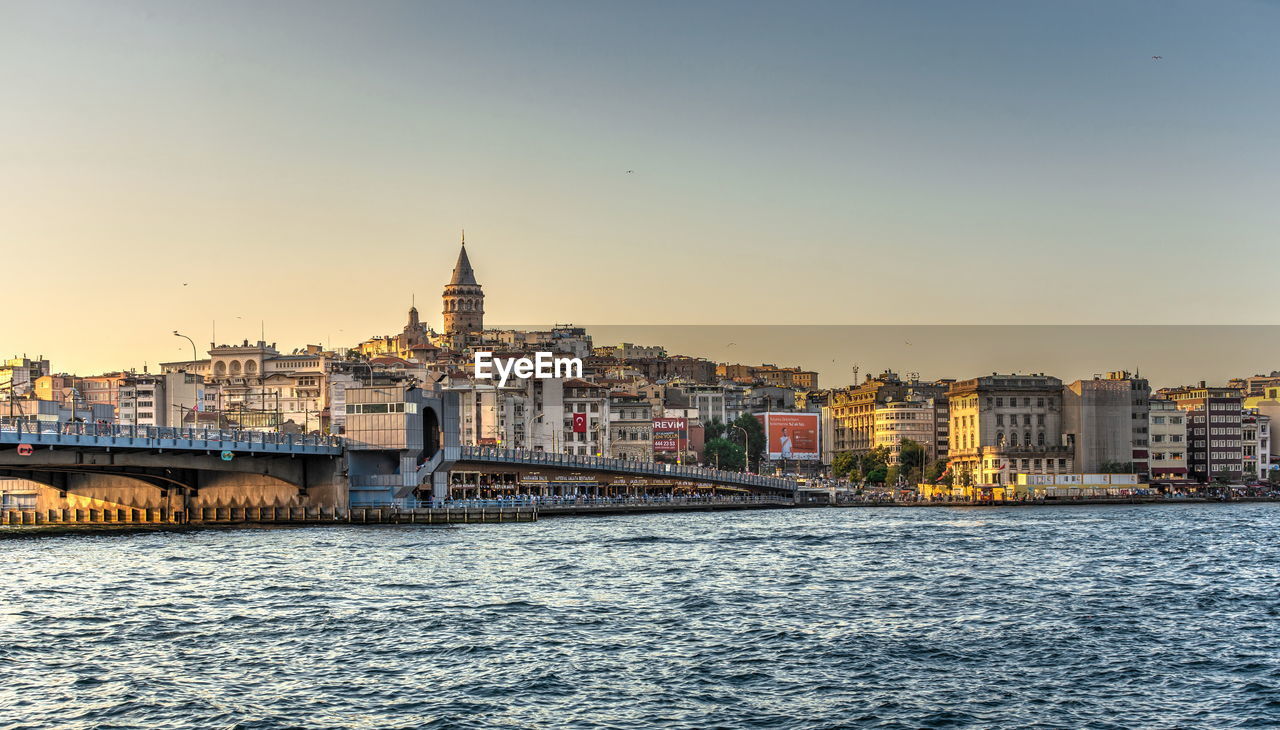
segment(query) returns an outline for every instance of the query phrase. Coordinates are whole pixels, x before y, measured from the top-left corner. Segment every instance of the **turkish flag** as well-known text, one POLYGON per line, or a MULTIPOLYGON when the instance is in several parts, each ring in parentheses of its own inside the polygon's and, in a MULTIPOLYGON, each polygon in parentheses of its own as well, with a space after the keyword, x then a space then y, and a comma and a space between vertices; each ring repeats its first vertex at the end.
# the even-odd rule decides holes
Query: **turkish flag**
POLYGON ((572 417, 572 429, 574 433, 586 433, 587 429, 587 415, 584 413, 574 413, 572 417))

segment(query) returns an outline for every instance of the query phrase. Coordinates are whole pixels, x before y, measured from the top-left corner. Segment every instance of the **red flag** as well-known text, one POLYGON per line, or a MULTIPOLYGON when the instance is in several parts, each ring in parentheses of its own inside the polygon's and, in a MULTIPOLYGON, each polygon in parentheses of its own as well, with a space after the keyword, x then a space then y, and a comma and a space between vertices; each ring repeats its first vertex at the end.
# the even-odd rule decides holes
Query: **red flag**
POLYGON ((586 433, 587 429, 587 417, 585 413, 574 413, 572 416, 572 429, 574 433, 586 433))

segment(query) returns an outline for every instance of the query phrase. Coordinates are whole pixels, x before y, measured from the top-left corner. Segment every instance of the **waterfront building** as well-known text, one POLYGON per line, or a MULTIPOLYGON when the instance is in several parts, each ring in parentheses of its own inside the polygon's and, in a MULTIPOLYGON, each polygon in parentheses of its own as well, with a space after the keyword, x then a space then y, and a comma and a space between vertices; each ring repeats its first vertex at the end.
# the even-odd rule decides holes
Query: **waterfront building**
POLYGON ((203 376, 194 373, 176 372, 154 374, 145 372, 138 374, 131 373, 122 382, 119 389, 119 400, 116 410, 118 422, 123 425, 166 427, 184 427, 197 425, 200 421, 199 416, 206 408, 203 376))
POLYGON ((41 357, 34 360, 25 356, 15 357, 5 360, 0 366, 0 398, 12 398, 23 397, 34 393, 36 381, 41 377, 50 374, 50 361, 41 357))
POLYGON ((1150 390, 1148 381, 1124 371, 1115 371, 1087 380, 1077 380, 1063 389, 1063 426, 1068 445, 1074 448, 1075 467, 1084 472, 1130 471, 1146 478, 1149 473, 1149 412, 1150 390))
POLYGON ((610 392, 608 397, 609 411, 609 457, 646 461, 653 461, 653 405, 638 394, 621 391, 610 392))
POLYGON ((566 444, 565 452, 585 456, 603 456, 609 452, 610 421, 609 392, 605 387, 577 378, 563 381, 564 421, 564 426, 562 443, 566 444), (586 421, 581 427, 575 428, 575 415, 586 421))
MULTIPOLYGON (((830 446, 833 453, 848 452, 857 455, 865 454, 875 447, 875 409, 888 402, 902 399, 906 392, 906 386, 893 371, 886 371, 877 376, 868 375, 863 383, 830 391, 828 423, 823 425, 831 435, 830 446)), ((829 462, 831 458, 823 458, 829 462)))
POLYGON ((956 382, 948 390, 951 423, 949 451, 950 463, 953 473, 976 484, 1008 485, 1014 473, 1041 474, 1070 473, 1074 468, 1074 449, 1063 443, 1063 389, 1061 379, 1041 374, 997 374, 956 382))
POLYGON ((1271 448, 1271 421, 1270 417, 1255 410, 1246 409, 1242 414, 1242 456, 1244 479, 1249 480, 1253 479, 1264 480, 1270 477, 1272 471, 1271 448))
POLYGON ((1196 385, 1162 389, 1158 392, 1161 397, 1172 401, 1186 414, 1188 433, 1188 466, 1190 477, 1201 483, 1208 483, 1216 479, 1237 482, 1244 477, 1242 433, 1242 392, 1239 388, 1206 385, 1203 381, 1196 385))
POLYGON ((1188 477, 1187 444, 1187 431, 1186 416, 1173 401, 1161 398, 1151 398, 1149 402, 1149 436, 1150 448, 1148 466, 1151 481, 1171 482, 1186 481, 1188 477))
POLYGON ((254 430, 275 430, 290 422, 308 433, 326 426, 329 388, 327 380, 331 370, 339 367, 368 369, 372 378, 373 366, 366 362, 343 363, 332 352, 313 344, 289 354, 280 354, 274 343, 244 341, 239 345, 211 345, 208 359, 160 363, 163 373, 191 373, 203 376, 206 387, 206 400, 213 399, 209 409, 239 427, 254 430))
POLYGON ((69 406, 74 402, 83 402, 84 398, 79 392, 80 378, 67 374, 47 374, 39 377, 35 380, 33 392, 36 399, 55 401, 69 406))
POLYGON ((928 397, 915 393, 909 393, 901 400, 892 400, 876 406, 874 412, 874 422, 873 447, 883 447, 889 450, 889 464, 897 464, 903 441, 910 440, 920 444, 925 449, 927 461, 947 459, 949 430, 949 408, 945 397, 928 397))
POLYGON ((113 372, 92 376, 87 376, 80 379, 79 386, 80 393, 85 403, 92 405, 105 404, 111 406, 114 414, 119 403, 119 389, 129 374, 124 372, 113 372))

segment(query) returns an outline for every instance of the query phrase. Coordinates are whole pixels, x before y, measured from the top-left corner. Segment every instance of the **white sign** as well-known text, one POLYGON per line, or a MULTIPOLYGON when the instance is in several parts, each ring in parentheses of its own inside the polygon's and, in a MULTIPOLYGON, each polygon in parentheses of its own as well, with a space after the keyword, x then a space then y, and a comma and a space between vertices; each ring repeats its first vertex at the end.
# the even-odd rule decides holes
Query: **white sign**
POLYGON ((541 379, 562 378, 582 378, 583 368, 581 359, 576 357, 557 357, 549 352, 537 352, 533 358, 526 357, 512 358, 494 358, 492 352, 479 351, 474 354, 474 376, 478 379, 494 379, 496 371, 499 380, 498 387, 505 387, 508 378, 513 376, 520 379, 535 378, 541 379))

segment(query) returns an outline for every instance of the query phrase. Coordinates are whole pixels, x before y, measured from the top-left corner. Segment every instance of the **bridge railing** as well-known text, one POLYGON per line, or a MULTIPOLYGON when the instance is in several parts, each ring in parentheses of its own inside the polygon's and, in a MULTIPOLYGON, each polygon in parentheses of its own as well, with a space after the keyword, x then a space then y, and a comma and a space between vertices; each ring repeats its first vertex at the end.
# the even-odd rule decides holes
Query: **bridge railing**
POLYGON ((786 490, 795 490, 795 482, 789 479, 687 465, 668 464, 630 459, 584 456, 532 450, 508 449, 478 446, 455 446, 445 448, 445 459, 458 460, 472 459, 567 468, 578 468, 656 476, 665 476, 786 490))
POLYGON ((228 430, 204 427, 190 428, 165 427, 108 423, 67 422, 59 423, 31 421, 20 419, 6 419, 0 422, 0 435, 33 436, 42 441, 46 437, 78 436, 159 440, 173 440, 233 443, 268 446, 329 447, 336 448, 342 446, 342 439, 336 436, 309 434, 297 434, 244 430, 228 430))
POLYGON ((483 499, 402 501, 384 505, 406 508, 481 507, 517 507, 522 506, 545 507, 581 507, 643 505, 661 506, 665 505, 778 504, 793 505, 794 501, 792 497, 750 495, 716 496, 671 496, 589 497, 521 495, 498 499, 483 499))

